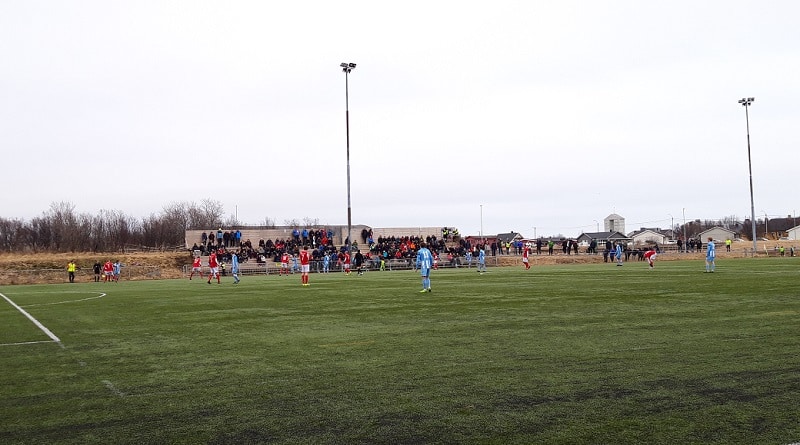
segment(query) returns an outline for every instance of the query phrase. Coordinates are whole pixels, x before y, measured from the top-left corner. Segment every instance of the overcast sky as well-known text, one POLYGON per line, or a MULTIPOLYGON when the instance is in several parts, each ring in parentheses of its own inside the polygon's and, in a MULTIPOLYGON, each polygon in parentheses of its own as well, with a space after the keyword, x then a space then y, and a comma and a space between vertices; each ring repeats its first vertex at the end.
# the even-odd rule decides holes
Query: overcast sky
POLYGON ((353 223, 381 227, 455 226, 464 234, 519 232, 526 236, 593 232, 611 212, 625 217, 627 231, 697 219, 750 218, 750 200, 745 109, 736 102, 743 97, 756 97, 749 111, 756 218, 784 216, 800 212, 796 185, 800 160, 800 1, 415 1, 393 2, 365 1, 24 1, 0 0, 0 144, 5 159, 0 217, 28 219, 41 215, 55 202, 71 202, 79 214, 113 209, 138 218, 156 214, 171 203, 217 200, 244 224, 312 218, 323 224, 347 224, 345 81, 340 62, 357 63, 349 78, 351 193, 353 223))

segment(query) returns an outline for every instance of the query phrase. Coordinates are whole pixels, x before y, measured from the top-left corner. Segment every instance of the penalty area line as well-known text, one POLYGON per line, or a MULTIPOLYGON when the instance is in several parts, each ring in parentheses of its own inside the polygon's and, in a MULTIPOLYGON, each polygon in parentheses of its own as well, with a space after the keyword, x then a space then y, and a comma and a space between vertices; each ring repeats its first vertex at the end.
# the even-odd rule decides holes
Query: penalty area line
POLYGON ((32 322, 50 338, 61 346, 63 347, 59 338, 54 334, 46 327, 18 305, 6 296, 0 292, 0 296, 1 296, 10 304, 28 318, 32 322))

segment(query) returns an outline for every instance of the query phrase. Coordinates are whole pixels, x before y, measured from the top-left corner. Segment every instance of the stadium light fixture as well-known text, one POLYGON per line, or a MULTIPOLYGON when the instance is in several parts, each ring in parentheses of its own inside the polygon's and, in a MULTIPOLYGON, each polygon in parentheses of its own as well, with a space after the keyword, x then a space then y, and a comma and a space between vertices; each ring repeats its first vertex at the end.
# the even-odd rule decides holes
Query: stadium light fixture
POLYGON ((746 115, 747 141, 748 162, 749 172, 750 199, 751 203, 751 221, 752 231, 753 255, 757 251, 756 224, 755 218, 752 171, 749 125, 749 106, 754 102, 754 97, 746 97, 748 98, 743 98, 738 101, 745 109, 746 115))
POLYGON ((348 63, 342 62, 340 66, 345 74, 346 84, 346 145, 347 149, 346 153, 347 169, 347 235, 346 244, 348 252, 350 252, 352 244, 351 231, 352 227, 351 208, 350 179, 350 162, 349 119, 349 81, 348 76, 351 71, 356 67, 356 63, 348 63))

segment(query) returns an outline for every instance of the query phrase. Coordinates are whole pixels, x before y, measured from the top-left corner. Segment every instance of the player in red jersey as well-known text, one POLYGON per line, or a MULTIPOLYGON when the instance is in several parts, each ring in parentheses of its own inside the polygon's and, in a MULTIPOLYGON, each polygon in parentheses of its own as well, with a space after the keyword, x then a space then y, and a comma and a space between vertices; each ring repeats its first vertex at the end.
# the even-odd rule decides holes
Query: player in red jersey
POLYGON ((351 261, 351 257, 349 252, 345 252, 344 255, 344 259, 343 261, 345 274, 349 275, 350 273, 351 261))
POLYGON ((189 279, 191 280, 195 272, 200 276, 202 276, 202 269, 201 258, 202 257, 198 256, 194 258, 192 268, 189 279))
POLYGON ((279 275, 284 275, 284 273, 288 276, 290 271, 289 264, 290 260, 290 256, 288 252, 284 252, 281 257, 281 264, 280 268, 279 275))
POLYGON ((110 260, 105 262, 103 266, 104 278, 104 282, 112 281, 113 279, 113 264, 110 260))
POLYGON ((308 251, 308 246, 304 246, 302 251, 300 251, 299 256, 301 272, 301 282, 303 286, 309 286, 310 259, 310 255, 308 251))
POLYGON ((217 259, 216 252, 212 251, 209 256, 209 263, 210 273, 208 281, 207 280, 208 284, 211 284, 211 279, 216 276, 218 285, 220 282, 219 265, 217 259))
POLYGON ((644 258, 648 261, 650 270, 654 268, 654 262, 656 258, 657 254, 655 248, 651 248, 651 249, 647 251, 644 255, 644 258))
POLYGON ((524 265, 526 270, 530 269, 529 259, 528 254, 529 256, 529 246, 526 245, 523 250, 523 254, 522 261, 524 265))

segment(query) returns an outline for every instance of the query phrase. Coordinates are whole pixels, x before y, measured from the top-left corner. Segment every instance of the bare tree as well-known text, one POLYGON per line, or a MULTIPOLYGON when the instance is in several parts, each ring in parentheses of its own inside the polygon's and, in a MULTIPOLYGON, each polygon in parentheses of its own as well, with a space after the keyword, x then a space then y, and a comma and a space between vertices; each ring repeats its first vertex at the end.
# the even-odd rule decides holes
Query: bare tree
POLYGON ((303 223, 305 227, 315 227, 319 225, 319 219, 317 218, 304 217, 303 219, 303 223))

